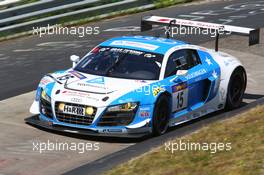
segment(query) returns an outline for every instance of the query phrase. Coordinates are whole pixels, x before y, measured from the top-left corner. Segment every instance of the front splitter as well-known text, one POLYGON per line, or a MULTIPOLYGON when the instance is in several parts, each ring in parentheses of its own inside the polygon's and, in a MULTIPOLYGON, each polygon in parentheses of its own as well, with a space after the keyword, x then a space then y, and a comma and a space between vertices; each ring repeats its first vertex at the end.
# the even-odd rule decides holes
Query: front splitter
POLYGON ((145 128, 129 129, 127 129, 127 132, 123 133, 100 133, 96 131, 88 129, 82 129, 70 127, 65 126, 55 125, 50 122, 40 120, 38 115, 34 115, 36 116, 32 116, 25 119, 25 122, 33 126, 35 126, 46 129, 51 131, 67 133, 82 135, 91 136, 98 137, 96 136, 107 137, 114 137, 133 138, 139 138, 150 134, 149 130, 145 128))

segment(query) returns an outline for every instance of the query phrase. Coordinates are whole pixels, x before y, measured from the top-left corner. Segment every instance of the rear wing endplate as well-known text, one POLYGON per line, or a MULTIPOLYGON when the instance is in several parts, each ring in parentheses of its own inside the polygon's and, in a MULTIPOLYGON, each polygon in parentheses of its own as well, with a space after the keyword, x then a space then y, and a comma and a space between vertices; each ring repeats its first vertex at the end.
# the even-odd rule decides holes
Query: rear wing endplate
POLYGON ((153 25, 169 26, 169 29, 165 31, 168 39, 170 37, 171 27, 178 26, 190 27, 194 27, 203 29, 207 29, 216 30, 217 32, 215 46, 215 50, 218 51, 218 45, 219 35, 218 31, 220 30, 224 32, 228 32, 249 37, 249 46, 257 44, 259 44, 260 40, 260 29, 241 27, 229 25, 225 25, 213 23, 204 22, 198 21, 186 20, 175 18, 164 17, 158 16, 146 16, 142 18, 141 23, 141 32, 151 30, 153 25))

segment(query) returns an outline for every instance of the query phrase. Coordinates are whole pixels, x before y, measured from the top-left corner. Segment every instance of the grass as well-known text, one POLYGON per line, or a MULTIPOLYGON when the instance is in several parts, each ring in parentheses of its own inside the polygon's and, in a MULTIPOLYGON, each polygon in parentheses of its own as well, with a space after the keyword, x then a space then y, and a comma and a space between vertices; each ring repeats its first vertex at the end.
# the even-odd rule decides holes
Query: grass
POLYGON ((258 107, 235 117, 209 125, 190 135, 171 141, 170 142, 177 143, 181 142, 188 143, 231 143, 231 150, 218 151, 215 153, 210 153, 213 151, 177 151, 173 152, 166 150, 164 145, 129 161, 129 162, 123 164, 116 167, 110 171, 105 173, 107 175, 132 175, 136 174, 145 175, 192 175, 253 175, 264 175, 264 106, 258 106, 258 107))
POLYGON ((185 3, 195 1, 193 0, 156 0, 154 1, 156 8, 162 8, 170 6, 181 3, 185 3))
POLYGON ((38 0, 22 0, 17 4, 20 5, 36 2, 40 0, 38 0))

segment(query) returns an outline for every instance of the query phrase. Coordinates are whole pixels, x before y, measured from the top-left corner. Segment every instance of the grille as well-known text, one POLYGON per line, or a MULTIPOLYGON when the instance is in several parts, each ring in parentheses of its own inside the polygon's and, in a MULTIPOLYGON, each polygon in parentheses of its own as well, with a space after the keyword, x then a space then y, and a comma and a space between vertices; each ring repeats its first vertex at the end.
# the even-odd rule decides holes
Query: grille
POLYGON ((42 114, 51 119, 53 119, 53 117, 51 103, 41 98, 40 99, 40 110, 41 114, 42 114))
MULTIPOLYGON (((95 116, 97 109, 98 108, 93 107, 94 112, 93 113, 92 115, 80 116, 72 114, 65 114, 61 112, 58 110, 58 106, 61 102, 56 102, 55 105, 55 111, 57 120, 61 122, 73 124, 84 125, 91 125, 95 116)), ((84 108, 89 106, 87 106, 78 104, 70 103, 65 103, 63 102, 66 105, 80 107, 84 108)))
POLYGON ((97 125, 100 126, 125 126, 129 124, 133 121, 135 116, 135 112, 131 111, 133 112, 108 112, 103 115, 100 119, 97 125))

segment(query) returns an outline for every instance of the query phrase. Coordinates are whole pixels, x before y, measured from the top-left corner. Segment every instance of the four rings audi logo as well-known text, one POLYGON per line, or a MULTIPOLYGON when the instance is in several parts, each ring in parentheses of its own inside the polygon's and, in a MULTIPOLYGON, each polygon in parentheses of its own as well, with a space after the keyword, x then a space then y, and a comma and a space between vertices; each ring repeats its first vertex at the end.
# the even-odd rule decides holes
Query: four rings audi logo
POLYGON ((82 102, 82 100, 78 98, 71 98, 71 101, 74 102, 82 102))

